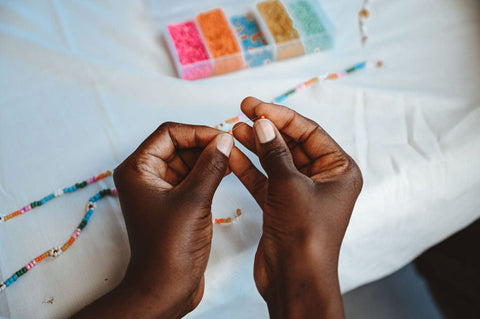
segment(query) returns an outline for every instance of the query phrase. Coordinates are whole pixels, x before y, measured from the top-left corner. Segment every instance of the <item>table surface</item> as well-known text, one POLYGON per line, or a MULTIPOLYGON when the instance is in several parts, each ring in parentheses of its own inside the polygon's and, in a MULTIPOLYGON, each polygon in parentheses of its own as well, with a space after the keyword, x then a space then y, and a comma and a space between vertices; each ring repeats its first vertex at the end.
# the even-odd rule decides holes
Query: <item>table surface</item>
MULTIPOLYGON (((60 1, 3 1, 0 7, 0 214, 6 214, 61 187, 67 186, 117 165, 152 131, 165 120, 212 125, 238 113, 241 100, 249 94, 267 100, 313 76, 342 69, 358 61, 382 59, 384 68, 363 71, 343 79, 317 84, 287 99, 284 103, 321 124, 358 163, 364 175, 365 185, 356 207, 342 247, 339 270, 342 290, 347 291, 393 272, 406 264, 426 249, 480 217, 480 171, 477 164, 480 154, 480 2, 473 0, 444 0, 370 1, 371 16, 367 23, 369 39, 363 50, 359 42, 357 15, 363 1, 325 0, 321 3, 337 29, 336 48, 330 52, 315 54, 199 81, 187 82, 178 79, 161 36, 160 21, 148 1, 60 1)), ((42 263, 0 295, 0 318, 61 318, 73 313, 111 289, 121 280, 129 259, 129 247, 123 219, 117 200, 110 198, 101 202, 80 240, 60 258, 42 263)), ((266 306, 256 290, 252 275, 254 253, 261 233, 261 211, 235 177, 227 176, 214 197, 213 216, 231 215, 238 207, 245 213, 236 225, 215 227, 212 252, 206 275, 206 291, 202 303, 188 318, 267 318, 266 306)), ((66 240, 83 215, 86 200, 102 187, 114 185, 110 178, 0 225, 0 279, 4 280, 38 254, 66 240)), ((178 11, 192 3, 175 1, 178 11)), ((174 2, 170 0, 157 0, 167 8, 174 2)))

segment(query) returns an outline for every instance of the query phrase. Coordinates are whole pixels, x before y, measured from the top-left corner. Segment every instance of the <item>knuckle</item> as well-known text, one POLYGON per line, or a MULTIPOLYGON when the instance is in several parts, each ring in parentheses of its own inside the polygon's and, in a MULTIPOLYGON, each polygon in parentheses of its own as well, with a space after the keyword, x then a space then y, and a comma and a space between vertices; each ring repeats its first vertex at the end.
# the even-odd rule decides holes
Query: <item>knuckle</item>
POLYGON ((216 175, 221 175, 225 174, 226 168, 226 164, 224 159, 223 159, 218 156, 214 156, 212 157, 207 159, 205 165, 206 163, 205 168, 207 169, 209 173, 216 175))
POLYGON ((360 192, 363 186, 363 179, 362 174, 358 166, 354 160, 349 156, 345 154, 343 157, 343 162, 341 166, 340 166, 345 182, 352 186, 353 190, 358 193, 360 192))
POLYGON ((140 155, 132 158, 128 160, 127 164, 130 169, 137 174, 142 174, 146 173, 151 172, 151 166, 149 163, 148 159, 144 156, 140 155))
POLYGON ((178 123, 170 121, 166 121, 168 122, 163 122, 159 127, 159 129, 164 129, 178 125, 178 123))
POLYGON ((287 148, 282 145, 272 145, 272 147, 268 148, 263 152, 262 157, 263 161, 267 163, 274 162, 279 161, 277 160, 282 159, 287 156, 288 156, 288 153, 287 148))

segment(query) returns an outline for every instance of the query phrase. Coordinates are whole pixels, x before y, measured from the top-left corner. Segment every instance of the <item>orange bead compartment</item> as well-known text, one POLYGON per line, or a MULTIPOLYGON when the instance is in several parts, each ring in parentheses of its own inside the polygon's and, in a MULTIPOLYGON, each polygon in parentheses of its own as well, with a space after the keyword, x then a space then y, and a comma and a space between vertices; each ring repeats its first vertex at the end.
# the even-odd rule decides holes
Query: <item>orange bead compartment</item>
POLYGON ((241 53, 240 47, 224 13, 221 9, 216 9, 214 10, 199 14, 196 18, 201 31, 214 62, 214 74, 221 74, 243 69, 244 63, 241 53))

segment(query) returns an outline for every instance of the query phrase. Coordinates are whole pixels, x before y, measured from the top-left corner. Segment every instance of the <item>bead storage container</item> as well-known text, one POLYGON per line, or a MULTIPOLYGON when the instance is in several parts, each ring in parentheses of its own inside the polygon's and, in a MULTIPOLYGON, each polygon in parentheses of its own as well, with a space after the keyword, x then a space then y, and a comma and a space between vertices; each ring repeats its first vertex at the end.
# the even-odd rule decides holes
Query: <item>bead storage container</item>
MULTIPOLYGON (((261 0, 254 2, 223 1, 217 0, 221 3, 213 1, 195 2, 185 10, 170 14, 168 18, 161 17, 162 32, 179 77, 186 80, 194 80, 231 72, 247 68, 265 65, 280 60, 331 49, 334 44, 334 29, 317 0, 261 0)), ((151 0, 154 4, 163 0, 151 0)), ((159 6, 153 6, 155 10, 159 6)))

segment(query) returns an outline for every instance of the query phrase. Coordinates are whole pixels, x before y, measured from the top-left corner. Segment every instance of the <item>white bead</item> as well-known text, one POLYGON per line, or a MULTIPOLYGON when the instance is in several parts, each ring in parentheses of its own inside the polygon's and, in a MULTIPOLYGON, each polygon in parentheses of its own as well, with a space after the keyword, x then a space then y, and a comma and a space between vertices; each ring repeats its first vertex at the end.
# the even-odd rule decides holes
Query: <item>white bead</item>
POLYGON ((4 216, 0 215, 0 223, 4 222, 5 220, 4 221, 4 216))
POLYGON ((64 194, 63 189, 58 189, 54 192, 54 196, 57 197, 59 197, 63 195, 64 194))
POLYGON ((57 247, 52 248, 49 253, 49 256, 54 257, 58 257, 62 252, 61 248, 57 246, 57 247))
POLYGON ((96 205, 94 202, 88 202, 87 207, 87 211, 91 209, 95 209, 96 205))
POLYGON ((4 291, 6 289, 6 285, 2 282, 0 286, 0 292, 4 291))

